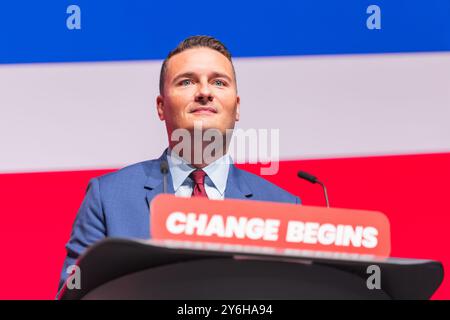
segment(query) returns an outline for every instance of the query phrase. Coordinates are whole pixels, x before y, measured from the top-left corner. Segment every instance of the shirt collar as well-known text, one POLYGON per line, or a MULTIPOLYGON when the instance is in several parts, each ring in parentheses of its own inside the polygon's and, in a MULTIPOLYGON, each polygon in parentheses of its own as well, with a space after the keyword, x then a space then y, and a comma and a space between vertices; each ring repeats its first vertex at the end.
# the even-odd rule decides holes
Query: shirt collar
MULTIPOLYGON (((205 182, 207 184, 209 179, 222 196, 225 192, 229 170, 229 165, 232 164, 232 158, 226 153, 225 155, 206 166, 202 169, 207 175, 205 182)), ((170 172, 172 177, 173 185, 175 191, 184 183, 189 176, 196 168, 192 167, 187 161, 176 154, 169 148, 167 154, 167 158, 170 172)))

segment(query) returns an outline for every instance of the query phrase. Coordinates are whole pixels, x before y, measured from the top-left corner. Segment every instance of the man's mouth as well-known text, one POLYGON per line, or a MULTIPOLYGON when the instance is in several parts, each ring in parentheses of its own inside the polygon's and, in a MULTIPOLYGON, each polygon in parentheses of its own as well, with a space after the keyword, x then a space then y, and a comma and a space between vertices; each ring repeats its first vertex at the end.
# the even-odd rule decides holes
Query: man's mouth
POLYGON ((216 108, 207 106, 198 106, 200 107, 196 107, 191 110, 190 113, 197 114, 216 114, 217 112, 216 108))

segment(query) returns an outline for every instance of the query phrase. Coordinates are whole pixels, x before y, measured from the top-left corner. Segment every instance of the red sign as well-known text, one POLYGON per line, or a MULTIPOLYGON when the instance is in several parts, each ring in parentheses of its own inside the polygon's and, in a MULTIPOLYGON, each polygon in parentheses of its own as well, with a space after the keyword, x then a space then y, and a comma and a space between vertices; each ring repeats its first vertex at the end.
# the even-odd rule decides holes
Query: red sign
POLYGON ((151 235, 153 240, 172 240, 245 245, 289 249, 323 251, 369 255, 381 257, 388 257, 390 253, 390 231, 389 222, 384 213, 373 211, 316 207, 271 202, 236 200, 210 200, 202 198, 183 198, 165 194, 157 196, 151 203, 151 235))

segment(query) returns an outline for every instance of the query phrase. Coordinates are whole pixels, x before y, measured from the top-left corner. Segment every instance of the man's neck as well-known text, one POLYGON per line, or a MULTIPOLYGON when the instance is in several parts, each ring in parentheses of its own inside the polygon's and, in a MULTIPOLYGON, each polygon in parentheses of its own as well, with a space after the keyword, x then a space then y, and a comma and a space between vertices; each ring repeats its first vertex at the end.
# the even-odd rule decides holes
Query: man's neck
POLYGON ((211 148, 210 143, 206 144, 205 142, 200 148, 193 148, 187 149, 179 148, 177 143, 175 144, 169 145, 169 152, 173 155, 177 156, 185 161, 191 166, 198 169, 201 169, 218 160, 226 155, 228 150, 226 145, 219 148, 211 148), (209 149, 206 148, 209 146, 209 149))
POLYGON ((182 150, 179 151, 169 146, 168 151, 170 155, 181 159, 186 162, 190 166, 198 169, 202 169, 214 162, 226 156, 226 149, 223 154, 218 152, 212 155, 205 155, 203 151, 202 154, 197 154, 197 155, 193 152, 187 153, 182 150))

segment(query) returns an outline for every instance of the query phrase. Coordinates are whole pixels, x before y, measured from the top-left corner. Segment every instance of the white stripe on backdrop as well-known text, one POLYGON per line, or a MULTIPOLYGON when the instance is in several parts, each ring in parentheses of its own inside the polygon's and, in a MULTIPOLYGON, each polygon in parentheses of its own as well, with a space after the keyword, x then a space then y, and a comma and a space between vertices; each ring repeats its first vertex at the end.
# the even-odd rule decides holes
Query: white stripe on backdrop
MULTIPOLYGON (((241 104, 241 120, 237 125, 241 128, 280 128, 280 154, 282 159, 321 158, 351 156, 443 152, 450 152, 450 53, 424 53, 416 54, 313 56, 257 58, 240 58, 235 60, 241 104)), ((159 156, 166 144, 164 124, 157 119, 155 105, 161 61, 131 62, 1 65, 0 70, 0 172, 16 172, 114 168, 159 156)))

